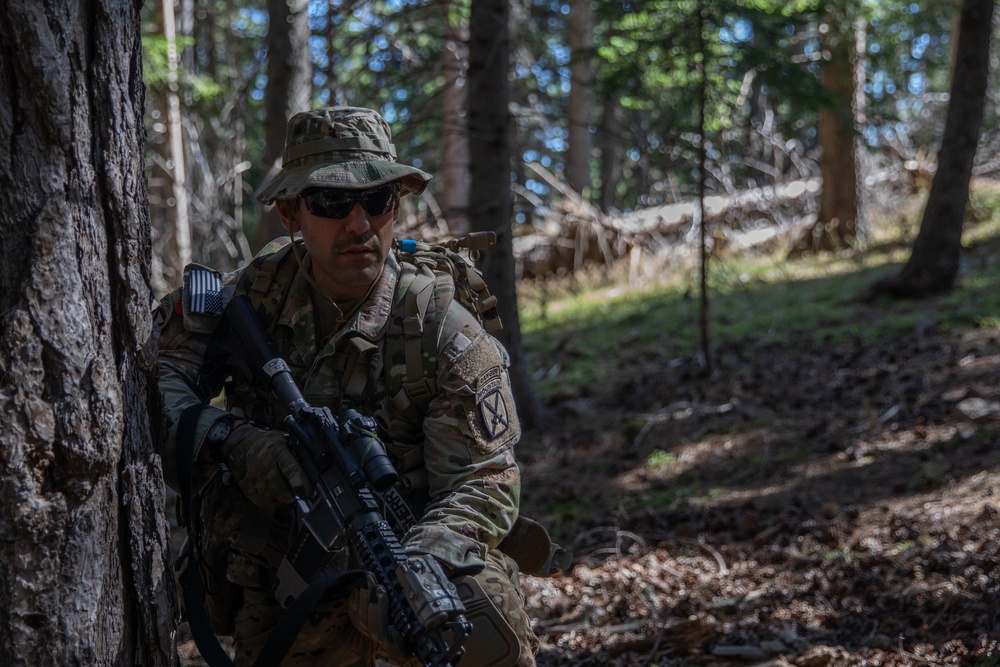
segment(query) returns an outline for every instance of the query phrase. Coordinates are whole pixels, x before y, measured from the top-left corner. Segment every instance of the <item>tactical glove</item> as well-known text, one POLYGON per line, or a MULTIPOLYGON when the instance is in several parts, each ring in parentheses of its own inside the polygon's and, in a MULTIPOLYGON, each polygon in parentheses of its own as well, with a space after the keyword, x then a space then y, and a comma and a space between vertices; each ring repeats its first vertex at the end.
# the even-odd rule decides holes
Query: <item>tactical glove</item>
POLYGON ((250 501, 261 507, 292 503, 296 495, 308 496, 310 485, 302 467, 288 447, 288 435, 279 430, 263 429, 249 423, 244 423, 233 430, 222 446, 222 453, 240 488, 250 501))
POLYGON ((348 602, 349 614, 354 624, 361 633, 378 644, 393 662, 401 665, 408 664, 407 652, 403 648, 403 639, 391 622, 388 596, 386 590, 376 582, 373 576, 369 573, 352 588, 348 602))

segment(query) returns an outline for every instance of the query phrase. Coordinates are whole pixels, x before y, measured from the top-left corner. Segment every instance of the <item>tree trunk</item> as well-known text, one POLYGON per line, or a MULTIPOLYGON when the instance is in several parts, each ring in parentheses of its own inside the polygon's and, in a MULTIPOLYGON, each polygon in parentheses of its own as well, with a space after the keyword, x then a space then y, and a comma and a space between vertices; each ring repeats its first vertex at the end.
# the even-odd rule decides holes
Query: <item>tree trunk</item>
POLYGON ((510 168, 509 56, 509 8, 507 0, 472 0, 470 24, 469 71, 469 117, 470 154, 478 157, 470 163, 471 189, 471 226, 476 231, 495 231, 498 239, 497 246, 484 254, 483 271, 484 277, 499 301, 498 308, 504 327, 500 337, 511 357, 511 380, 520 419, 527 429, 538 423, 540 408, 531 385, 525 362, 518 315, 512 238, 510 168))
POLYGON ((464 12, 449 11, 450 0, 443 9, 446 25, 445 45, 442 57, 442 70, 444 77, 444 86, 442 98, 443 112, 443 128, 442 132, 443 148, 441 175, 442 180, 441 203, 444 216, 451 234, 457 236, 465 234, 469 228, 468 210, 469 194, 469 160, 468 135, 464 112, 467 102, 467 87, 466 83, 467 67, 467 26, 464 21, 464 12))
MULTIPOLYGON (((269 23, 266 41, 268 53, 267 71, 268 75, 265 94, 265 145, 262 159, 265 177, 259 185, 263 185, 279 168, 284 146, 287 123, 293 114, 310 109, 312 90, 312 68, 309 47, 308 0, 268 0, 269 23)), ((255 248, 259 249, 275 238, 286 233, 275 208, 261 211, 255 236, 255 248)))
POLYGON ((594 112, 595 97, 594 93, 593 42, 594 21, 591 0, 572 0, 568 20, 568 40, 571 53, 571 86, 568 98, 568 146, 566 158, 566 178, 569 185, 585 200, 590 200, 591 182, 590 162, 593 151, 593 140, 590 128, 594 112))
POLYGON ((954 284, 960 267, 961 239, 973 165, 982 124, 988 77, 995 0, 965 0, 962 5, 949 103, 937 166, 917 237, 909 260, 899 273, 873 285, 874 292, 906 297, 918 297, 950 290, 954 284))
POLYGON ((711 351, 708 282, 708 270, 707 221, 705 213, 705 201, 707 190, 706 158, 709 139, 706 128, 706 113, 708 85, 705 62, 708 56, 705 45, 705 10, 703 2, 699 2, 697 18, 697 41, 698 53, 702 54, 702 59, 695 65, 698 76, 698 115, 699 119, 698 176, 698 225, 700 240, 699 275, 699 317, 700 353, 702 368, 707 377, 713 373, 713 363, 711 351))
POLYGON ((185 43, 180 51, 180 61, 185 70, 192 73, 196 69, 195 60, 195 0, 179 0, 180 10, 180 18, 177 24, 177 29, 180 35, 184 38, 185 43))
POLYGON ((217 53, 217 30, 218 20, 217 16, 219 9, 214 0, 200 0, 198 11, 203 17, 195 26, 198 32, 196 42, 200 44, 205 58, 204 73, 213 80, 218 80, 219 71, 217 53))
POLYGON ((168 86, 166 92, 169 146, 168 155, 172 166, 170 190, 173 195, 173 206, 168 208, 171 215, 178 260, 178 266, 174 267, 174 275, 182 275, 183 268, 192 261, 192 237, 189 212, 189 204, 182 117, 178 84, 179 56, 177 48, 174 0, 162 0, 163 30, 167 45, 168 86))
POLYGON ((618 207, 617 187, 620 179, 621 169, 621 154, 620 145, 621 125, 619 116, 620 110, 618 100, 611 96, 606 96, 603 103, 602 108, 600 131, 598 135, 601 180, 600 185, 601 190, 600 207, 606 213, 618 207))
POLYGON ((829 53, 829 59, 823 64, 822 83, 832 102, 820 110, 818 125, 818 138, 820 149, 819 165, 822 181, 817 222, 792 250, 793 255, 853 248, 858 232, 859 208, 857 155, 859 139, 855 125, 859 114, 863 80, 859 53, 864 53, 864 24, 856 21, 848 2, 840 1, 829 6, 823 50, 829 53))
POLYGON ((0 477, 0 640, 4 665, 173 665, 177 659, 172 640, 177 614, 159 459, 151 448, 150 413, 156 414, 152 353, 146 346, 152 328, 149 291, 150 231, 142 149, 144 138, 138 0, 4 0, 0 5, 0 239, 7 257, 0 265, 0 454, 4 464, 0 477))

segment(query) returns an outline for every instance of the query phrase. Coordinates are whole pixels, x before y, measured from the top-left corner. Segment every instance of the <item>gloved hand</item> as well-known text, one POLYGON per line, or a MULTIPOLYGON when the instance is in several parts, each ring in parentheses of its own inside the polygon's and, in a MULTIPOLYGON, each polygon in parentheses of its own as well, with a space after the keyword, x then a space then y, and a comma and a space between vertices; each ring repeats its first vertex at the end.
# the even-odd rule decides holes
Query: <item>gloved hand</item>
POLYGON ((292 503, 296 495, 309 496, 311 486, 303 469, 288 447, 288 435, 279 430, 262 429, 248 422, 235 428, 222 445, 222 453, 241 490, 254 504, 263 507, 292 503))
POLYGON ((403 646, 404 642, 402 637, 391 623, 388 594, 384 588, 378 585, 374 577, 369 573, 358 581, 351 590, 348 601, 349 614, 356 628, 364 635, 378 644, 392 662, 402 665, 408 663, 409 657, 403 646))

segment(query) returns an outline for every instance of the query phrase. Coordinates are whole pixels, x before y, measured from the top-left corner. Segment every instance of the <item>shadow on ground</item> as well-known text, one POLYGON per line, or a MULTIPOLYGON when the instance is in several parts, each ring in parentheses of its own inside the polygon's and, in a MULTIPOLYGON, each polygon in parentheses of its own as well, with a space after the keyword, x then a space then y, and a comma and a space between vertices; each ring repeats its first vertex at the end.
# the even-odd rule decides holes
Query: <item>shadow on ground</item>
POLYGON ((751 664, 777 660, 805 667, 857 664, 996 664, 1000 626, 1000 516, 995 505, 1000 474, 1000 332, 984 328, 940 332, 932 326, 891 338, 874 338, 864 333, 820 344, 809 334, 780 343, 754 338, 721 348, 716 376, 705 379, 693 360, 616 379, 549 406, 553 418, 545 430, 525 434, 519 456, 525 471, 523 511, 546 520, 560 540, 574 546, 579 563, 569 577, 528 581, 529 601, 546 645, 540 665, 717 664, 751 664))

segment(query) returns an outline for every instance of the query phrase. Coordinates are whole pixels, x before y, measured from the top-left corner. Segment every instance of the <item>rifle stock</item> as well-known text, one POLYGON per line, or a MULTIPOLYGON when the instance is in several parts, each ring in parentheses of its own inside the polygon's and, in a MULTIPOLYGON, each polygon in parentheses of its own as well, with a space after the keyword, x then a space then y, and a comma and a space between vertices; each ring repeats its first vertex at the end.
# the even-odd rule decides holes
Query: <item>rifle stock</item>
POLYGON ((296 499, 301 528, 278 571, 275 593, 279 601, 286 606, 325 573, 334 557, 349 544, 357 561, 388 594, 391 624, 402 638, 405 649, 429 667, 452 667, 464 652, 462 645, 472 629, 454 585, 447 579, 439 563, 430 556, 407 557, 398 538, 380 510, 374 493, 389 490, 399 478, 375 433, 375 422, 353 410, 346 410, 339 422, 328 408, 310 406, 303 397, 287 365, 263 331, 247 296, 234 297, 225 310, 215 344, 223 348, 227 357, 238 357, 231 365, 249 374, 250 381, 267 387, 286 409, 285 423, 291 436, 290 444, 313 486, 311 497, 296 499))

